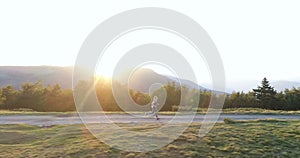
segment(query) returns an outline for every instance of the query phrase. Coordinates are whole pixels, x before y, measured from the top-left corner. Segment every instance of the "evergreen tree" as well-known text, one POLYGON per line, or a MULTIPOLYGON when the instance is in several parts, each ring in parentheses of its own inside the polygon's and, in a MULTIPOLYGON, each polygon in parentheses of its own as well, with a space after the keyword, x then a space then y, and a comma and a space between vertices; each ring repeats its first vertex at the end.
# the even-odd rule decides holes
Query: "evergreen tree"
POLYGON ((261 86, 257 86, 259 87, 257 89, 253 89, 254 95, 259 102, 259 104, 261 108, 272 109, 276 109, 276 103, 277 105, 276 98, 277 97, 275 97, 277 93, 275 89, 274 91, 274 87, 272 87, 267 79, 268 78, 264 78, 261 83, 261 86))

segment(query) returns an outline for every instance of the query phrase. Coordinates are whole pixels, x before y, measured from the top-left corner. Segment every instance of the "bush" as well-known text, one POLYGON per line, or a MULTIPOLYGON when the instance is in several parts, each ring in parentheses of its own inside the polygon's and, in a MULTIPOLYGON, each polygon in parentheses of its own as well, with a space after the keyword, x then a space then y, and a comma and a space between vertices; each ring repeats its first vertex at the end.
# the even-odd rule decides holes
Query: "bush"
POLYGON ((232 119, 228 118, 226 118, 223 120, 225 124, 232 124, 236 123, 236 121, 232 119))

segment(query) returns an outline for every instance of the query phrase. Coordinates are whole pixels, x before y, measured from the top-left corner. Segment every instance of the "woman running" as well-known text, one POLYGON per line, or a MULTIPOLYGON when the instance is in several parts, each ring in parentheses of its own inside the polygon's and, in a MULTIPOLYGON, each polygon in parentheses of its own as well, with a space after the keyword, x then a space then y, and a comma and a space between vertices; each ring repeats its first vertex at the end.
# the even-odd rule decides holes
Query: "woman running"
POLYGON ((152 104, 151 102, 152 114, 155 114, 157 120, 159 120, 158 113, 158 108, 157 110, 158 105, 159 105, 157 101, 158 99, 157 95, 156 97, 155 95, 153 98, 152 104))

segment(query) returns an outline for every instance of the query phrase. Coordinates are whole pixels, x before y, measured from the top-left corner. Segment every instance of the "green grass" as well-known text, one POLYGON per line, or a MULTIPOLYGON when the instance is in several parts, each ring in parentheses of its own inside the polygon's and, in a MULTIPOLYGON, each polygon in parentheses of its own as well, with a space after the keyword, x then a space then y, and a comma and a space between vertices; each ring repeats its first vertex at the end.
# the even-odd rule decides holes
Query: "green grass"
MULTIPOLYGON (((62 125, 45 128, 28 125, 0 125, 0 157, 300 157, 300 120, 266 120, 244 121, 227 120, 227 123, 217 123, 211 131, 204 137, 198 137, 198 130, 201 124, 197 123, 192 124, 180 137, 170 144, 160 149, 144 153, 138 153, 121 151, 110 147, 97 139, 82 125, 62 125)), ((157 125, 149 123, 145 125, 139 125, 121 124, 120 126, 133 131, 142 131, 146 129, 154 129, 157 125)))
POLYGON ((271 110, 256 108, 230 108, 228 109, 224 109, 223 108, 222 113, 235 114, 268 114, 272 115, 275 114, 273 115, 280 114, 296 114, 300 115, 300 110, 294 111, 275 110, 271 110))

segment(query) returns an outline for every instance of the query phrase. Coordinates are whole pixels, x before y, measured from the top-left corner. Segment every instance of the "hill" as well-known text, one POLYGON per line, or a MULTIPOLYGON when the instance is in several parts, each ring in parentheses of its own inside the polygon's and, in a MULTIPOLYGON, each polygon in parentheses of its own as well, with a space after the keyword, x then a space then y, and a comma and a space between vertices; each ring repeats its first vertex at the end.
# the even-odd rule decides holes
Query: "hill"
POLYGON ((17 89, 19 89, 24 82, 33 82, 42 81, 44 85, 53 84, 59 83, 63 89, 71 88, 72 86, 72 77, 73 67, 68 67, 46 66, 0 66, 0 87, 3 87, 8 85, 12 85, 17 89))
POLYGON ((153 88, 157 88, 156 86, 154 87, 150 87, 157 84, 163 85, 168 83, 169 82, 174 82, 179 86, 181 81, 181 85, 185 86, 188 88, 193 89, 210 90, 203 87, 202 87, 191 81, 183 79, 179 79, 175 77, 162 75, 163 74, 159 74, 154 71, 150 69, 143 68, 135 71, 131 74, 129 73, 131 72, 125 72, 122 74, 116 77, 117 78, 115 79, 124 84, 128 84, 130 88, 143 92, 148 92, 149 89, 153 88))
MULTIPOLYGON (((72 79, 73 67, 44 66, 0 66, 0 88, 9 85, 13 85, 18 90, 24 82, 33 82, 42 81, 44 85, 48 85, 48 84, 52 85, 57 83, 60 84, 63 89, 70 89, 72 86, 72 79)), ((139 69, 132 74, 129 83, 129 87, 137 91, 148 92, 151 85, 157 83, 164 84, 175 81, 178 86, 179 84, 178 79, 174 77, 170 76, 161 75, 150 69, 139 69)), ((195 83, 191 81, 187 80, 181 79, 181 84, 189 88, 193 88, 197 89, 208 90, 206 88, 199 86, 195 83)), ((117 77, 120 82, 124 84, 127 84, 129 72, 125 72, 119 76, 122 77, 117 77)))

